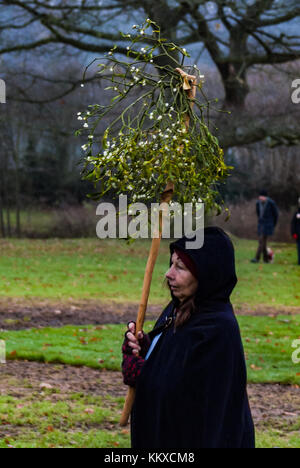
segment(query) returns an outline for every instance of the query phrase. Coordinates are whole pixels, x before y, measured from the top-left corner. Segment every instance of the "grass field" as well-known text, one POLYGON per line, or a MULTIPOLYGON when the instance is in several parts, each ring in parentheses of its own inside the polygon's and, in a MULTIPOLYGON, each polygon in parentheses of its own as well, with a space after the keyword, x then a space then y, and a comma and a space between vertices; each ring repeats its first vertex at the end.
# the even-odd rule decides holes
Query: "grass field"
MULTIPOLYGON (((45 385, 41 392, 32 390, 32 383, 27 381, 28 393, 24 392, 22 397, 0 395, 1 414, 0 418, 2 426, 15 427, 15 433, 0 439, 0 447, 130 447, 129 428, 121 429, 118 424, 120 412, 125 398, 91 396, 76 392, 65 394, 55 387, 45 385)), ((65 364, 90 366, 97 369, 120 370, 121 357, 120 352, 124 329, 123 325, 85 326, 83 327, 73 326, 0 332, 0 339, 5 340, 7 347, 7 356, 9 360, 21 359, 65 364)), ((245 349, 249 383, 260 383, 275 382, 285 384, 300 384, 300 366, 292 362, 291 355, 294 350, 291 346, 292 342, 299 337, 300 316, 280 316, 274 317, 254 317, 246 316, 238 317, 245 349)), ((292 421, 268 419, 260 423, 256 430, 258 447, 300 447, 300 417, 292 421)), ((145 331, 153 327, 153 322, 146 322, 145 331)), ((13 379, 9 384, 14 388, 19 384, 13 379)))
MULTIPOLYGON (((96 368, 104 368, 110 370, 120 370, 121 348, 125 327, 124 325, 104 325, 100 326, 67 326, 59 328, 48 328, 13 331, 0 331, 0 338, 6 342, 7 354, 8 359, 22 359, 46 362, 57 362, 74 365, 84 365, 96 368)), ((287 384, 300 384, 300 365, 292 363, 292 353, 296 350, 291 346, 295 340, 300 339, 300 316, 294 316, 288 317, 280 315, 276 317, 258 317, 242 316, 238 318, 245 350, 248 369, 248 382, 258 383, 277 382, 287 384)), ((152 329, 154 322, 146 322, 145 331, 152 329)))
MULTIPOLYGON (((12 424, 19 429, 16 434, 0 440, 0 448, 16 447, 14 448, 107 448, 130 448, 129 428, 123 429, 118 425, 120 411, 124 403, 124 398, 108 398, 85 396, 79 393, 74 393, 67 395, 61 395, 57 389, 49 389, 41 393, 37 392, 30 397, 19 398, 0 396, 0 403, 2 410, 2 424, 12 424)), ((299 447, 300 441, 299 433, 300 427, 300 418, 291 424, 285 421, 274 423, 267 421, 256 428, 256 448, 292 448, 299 447)))
MULTIPOLYGON (((68 301, 79 299, 124 302, 139 302, 147 256, 150 245, 149 241, 138 241, 129 247, 123 240, 79 239, 77 240, 0 240, 0 277, 1 283, 0 298, 46 299, 56 301, 68 301)), ((294 244, 273 244, 276 255, 275 264, 252 264, 248 261, 253 257, 256 247, 256 241, 235 240, 237 272, 239 282, 232 296, 233 303, 238 306, 245 304, 255 307, 259 304, 270 305, 274 307, 283 306, 300 307, 299 285, 300 281, 300 268, 296 263, 296 253, 294 244)), ((163 284, 164 275, 168 268, 169 260, 169 242, 163 241, 154 274, 149 302, 155 304, 165 303, 169 297, 169 293, 163 284)))
MULTIPOLYGON (((138 241, 130 246, 119 240, 104 241, 95 239, 54 240, 0 240, 0 301, 18 298, 22 303, 46 300, 55 303, 65 303, 79 300, 124 303, 139 303, 146 260, 150 245, 149 241, 138 241)), ((268 306, 268 316, 238 316, 245 351, 249 382, 255 384, 278 383, 300 387, 300 364, 292 363, 293 342, 300 338, 300 315, 274 315, 270 311, 287 307, 295 311, 300 308, 300 295, 299 291, 300 269, 296 264, 296 253, 294 244, 272 244, 276 255, 274 264, 252 264, 248 261, 253 257, 257 245, 255 241, 235 239, 237 272, 239 281, 231 299, 236 307, 246 306, 250 311, 268 306)), ((40 388, 18 377, 5 377, 5 365, 0 366, 3 379, 7 379, 6 388, 12 389, 6 393, 0 392, 0 447, 130 447, 129 430, 118 427, 119 414, 124 402, 124 397, 88 395, 76 389, 65 393, 54 386, 40 388)), ((107 369, 116 375, 120 368, 121 357, 120 350, 124 332, 124 325, 107 325, 69 326, 58 328, 42 328, 13 331, 0 331, 0 339, 5 341, 8 361, 21 360, 68 364, 72 366, 88 366, 92 369, 107 369)), ((300 417, 262 420, 256 430, 258 447, 300 447, 300 417)), ((162 285, 169 261, 169 243, 163 240, 153 280, 150 298, 151 304, 165 304, 169 299, 169 291, 162 285)), ((153 326, 153 322, 146 322, 145 331, 153 326)))
POLYGON ((81 448, 129 447, 129 431, 118 429, 112 430, 112 427, 116 428, 119 418, 119 412, 123 405, 123 398, 99 397, 85 396, 80 393, 73 393, 68 395, 67 400, 65 395, 61 395, 58 389, 44 389, 43 392, 36 392, 24 398, 19 398, 8 396, 0 396, 1 416, 1 424, 6 423, 18 427, 17 436, 12 436, 0 440, 0 448, 14 447, 19 448, 31 448, 72 447, 81 448))

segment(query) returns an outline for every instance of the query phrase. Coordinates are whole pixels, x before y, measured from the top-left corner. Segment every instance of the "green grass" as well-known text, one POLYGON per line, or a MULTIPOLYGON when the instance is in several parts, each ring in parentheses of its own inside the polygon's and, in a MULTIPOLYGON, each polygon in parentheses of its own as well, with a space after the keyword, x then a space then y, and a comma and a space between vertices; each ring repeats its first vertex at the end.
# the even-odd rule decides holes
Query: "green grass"
MULTIPOLYGON (((103 397, 86 395, 79 393, 60 394, 59 390, 54 389, 32 393, 22 399, 10 396, 0 396, 1 414, 1 425, 0 448, 6 448, 10 447, 21 448, 130 448, 129 428, 121 429, 118 424, 121 410, 124 402, 124 398, 103 397)), ((257 424, 256 431, 256 447, 261 448, 296 448, 300 446, 300 418, 292 421, 268 419, 257 424)))
MULTIPOLYGON (((150 245, 148 240, 138 241, 130 246, 121 240, 80 239, 64 240, 0 240, 0 279, 1 283, 0 298, 46 299, 56 301, 83 300, 94 300, 124 302, 139 302, 141 293, 145 267, 150 245)), ((235 240, 237 271, 239 281, 232 297, 233 303, 238 306, 245 304, 254 307, 260 304, 276 307, 283 306, 300 307, 300 295, 299 291, 300 269, 296 264, 296 253, 294 244, 275 244, 276 259, 274 264, 263 264, 255 265, 248 262, 253 257, 257 245, 255 241, 235 240)), ((154 273, 149 301, 154 304, 163 304, 169 299, 169 292, 163 285, 164 276, 169 264, 169 242, 163 240, 154 273)))
MULTIPOLYGON (((51 362, 63 363, 71 365, 85 365, 94 368, 105 368, 111 370, 120 370, 121 354, 121 346, 125 330, 125 325, 104 325, 100 326, 67 326, 59 328, 51 328, 31 329, 19 331, 0 331, 0 339, 5 340, 6 346, 7 359, 24 359, 32 361, 51 362)), ((150 323, 145 326, 145 330, 151 327, 150 323)))
POLYGON ((277 420, 266 420, 264 424, 260 426, 256 430, 256 448, 300 448, 300 418, 298 418, 296 422, 294 421, 289 423, 284 421, 280 422, 277 420))
MULTIPOLYGON (((150 246, 150 241, 139 241, 130 246, 119 240, 106 241, 94 239, 60 240, 0 240, 0 299, 15 298, 34 300, 66 301, 73 300, 94 300, 139 303, 146 260, 150 246)), ((81 394, 72 394, 60 399, 59 390, 45 390, 22 398, 0 395, 1 414, 0 419, 0 447, 126 447, 130 446, 128 430, 122 431, 117 424, 124 399, 94 397, 81 394)), ((75 326, 0 332, 0 338, 6 341, 7 359, 24 359, 119 370, 121 359, 120 349, 125 325, 106 325, 102 326, 75 326)), ((267 383, 300 384, 300 364, 293 364, 291 357, 296 348, 292 348, 292 341, 300 338, 300 316, 291 315, 274 317, 238 317, 245 349, 249 383, 267 383)), ((300 307, 300 295, 299 291, 300 269, 296 264, 296 253, 294 244, 272 244, 276 254, 275 263, 271 265, 254 265, 248 262, 253 257, 257 246, 257 242, 235 239, 237 272, 239 281, 231 299, 236 307, 246 304, 254 309, 261 305, 277 308, 284 306, 300 307)), ((300 420, 289 422, 269 419, 259 424, 256 431, 258 447, 300 447, 300 420)), ((150 298, 151 303, 166 304, 170 293, 161 285, 169 262, 168 242, 163 241, 154 274, 150 298)), ((154 324, 147 322, 146 330, 154 324)))
MULTIPOLYGON (((124 241, 114 240, 107 241, 86 239, 72 240, 52 240, 20 240, 0 241, 0 277, 1 283, 0 298, 17 297, 60 300, 79 299, 92 299, 138 302, 141 291, 149 242, 141 242, 129 247, 124 241)), ((152 302, 157 303, 167 299, 168 293, 162 286, 163 277, 167 266, 164 260, 160 257, 154 276, 152 286, 152 302)), ((165 243, 161 250, 166 255, 167 246, 165 243)))
MULTIPOLYGON (((43 209, 45 210, 34 208, 36 209, 26 209, 20 210, 20 221, 22 232, 27 231, 39 233, 41 236, 49 231, 54 222, 54 215, 53 217, 54 210, 48 209, 43 209)), ((16 219, 16 211, 11 209, 10 213, 10 217, 11 227, 13 231, 16 229, 17 220, 16 219)), ((3 214, 5 221, 7 218, 7 210, 3 209, 3 214)))
POLYGON ((68 448, 94 448, 129 447, 129 431, 121 429, 118 424, 121 410, 124 400, 119 398, 92 396, 80 394, 65 394, 60 396, 58 390, 52 389, 51 391, 37 392, 21 399, 9 396, 0 396, 1 416, 1 435, 4 431, 9 435, 0 438, 0 449, 12 446, 16 448, 57 448, 61 447, 68 448), (55 393, 58 401, 52 399, 55 393))
MULTIPOLYGON (((23 359, 48 362, 57 362, 75 365, 85 365, 96 368, 105 368, 111 370, 120 370, 121 354, 121 344, 123 340, 125 325, 107 325, 103 326, 89 326, 85 327, 71 326, 56 328, 33 329, 18 331, 0 331, 0 339, 6 340, 7 359, 23 359)), ((259 383, 274 382, 289 384, 300 384, 300 364, 292 363, 292 354, 295 350, 292 346, 292 342, 300 337, 300 317, 294 316, 278 316, 273 318, 267 317, 261 317, 239 316, 238 320, 240 325, 246 356, 249 382, 259 383)), ((153 326, 153 322, 148 322, 145 327, 146 332, 153 326)))
POLYGON ((276 307, 281 306, 292 306, 300 307, 300 293, 299 289, 300 279, 300 268, 296 263, 297 258, 296 248, 294 244, 275 243, 271 245, 275 253, 275 259, 273 264, 253 264, 248 261, 253 258, 257 247, 257 242, 240 239, 235 239, 236 257, 236 264, 238 280, 238 284, 232 296, 232 300, 235 305, 247 304, 254 307, 258 304, 263 304, 276 307))

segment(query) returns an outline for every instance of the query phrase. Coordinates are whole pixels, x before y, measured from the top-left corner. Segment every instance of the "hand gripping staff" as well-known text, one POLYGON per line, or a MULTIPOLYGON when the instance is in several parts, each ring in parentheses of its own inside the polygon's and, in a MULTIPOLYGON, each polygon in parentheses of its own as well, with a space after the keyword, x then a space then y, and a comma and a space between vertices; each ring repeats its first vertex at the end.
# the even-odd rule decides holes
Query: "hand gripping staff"
MULTIPOLYGON (((163 228, 163 220, 165 211, 164 207, 166 207, 165 203, 169 204, 172 198, 174 190, 174 181, 168 181, 165 189, 161 196, 160 203, 163 203, 162 208, 159 214, 159 232, 156 232, 153 238, 146 266, 143 285, 142 294, 136 321, 136 337, 143 328, 149 295, 153 272, 158 255, 163 228)), ((183 87, 191 101, 191 106, 193 106, 193 101, 196 95, 196 91, 197 81, 196 76, 188 74, 179 68, 176 69, 183 79, 183 87)), ((120 421, 120 426, 125 426, 128 422, 134 401, 135 395, 135 387, 129 387, 120 421)), ((187 131, 189 127, 190 119, 188 114, 185 117, 184 121, 187 131)))

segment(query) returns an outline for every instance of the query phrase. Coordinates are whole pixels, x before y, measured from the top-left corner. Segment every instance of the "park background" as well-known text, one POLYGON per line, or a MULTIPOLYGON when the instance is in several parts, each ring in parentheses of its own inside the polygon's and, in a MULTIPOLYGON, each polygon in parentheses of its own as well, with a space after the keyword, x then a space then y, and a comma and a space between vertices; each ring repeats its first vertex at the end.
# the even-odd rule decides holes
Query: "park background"
MULTIPOLYGON (((125 323, 136 316, 150 242, 146 240, 128 244, 122 240, 101 240, 96 237, 96 203, 87 197, 96 188, 81 177, 84 136, 74 136, 80 125, 77 114, 91 104, 108 102, 111 96, 99 79, 96 67, 91 68, 82 85, 84 69, 93 59, 107 53, 115 43, 123 53, 128 43, 118 32, 132 32, 132 24, 141 24, 148 16, 159 24, 164 36, 186 48, 191 55, 188 63, 197 65, 205 76, 204 91, 210 99, 218 98, 217 108, 231 111, 231 115, 212 110, 211 126, 225 152, 225 161, 235 168, 225 184, 218 188, 231 214, 228 222, 225 215, 210 218, 210 222, 223 227, 232 235, 236 249, 238 284, 232 299, 241 328, 248 369, 250 401, 256 425, 258 447, 300 447, 300 364, 292 362, 293 342, 300 338, 300 273, 296 260, 296 248, 291 238, 290 225, 300 191, 300 105, 292 101, 293 84, 300 76, 299 6, 296 1, 239 1, 161 0, 51 1, 0 1, 0 78, 6 82, 6 104, 0 104, 0 338, 6 342, 7 362, 0 365, 0 447, 126 447, 130 445, 128 428, 120 429, 118 422, 126 391, 120 373, 120 349, 125 323), (263 187, 280 208, 279 222, 271 244, 276 256, 273 264, 249 264, 257 245, 255 199, 263 187)), ((150 327, 168 301, 169 294, 163 283, 169 260, 168 242, 163 240, 153 280, 147 315, 150 327)), ((110 201, 114 194, 110 193, 104 201, 110 201)))

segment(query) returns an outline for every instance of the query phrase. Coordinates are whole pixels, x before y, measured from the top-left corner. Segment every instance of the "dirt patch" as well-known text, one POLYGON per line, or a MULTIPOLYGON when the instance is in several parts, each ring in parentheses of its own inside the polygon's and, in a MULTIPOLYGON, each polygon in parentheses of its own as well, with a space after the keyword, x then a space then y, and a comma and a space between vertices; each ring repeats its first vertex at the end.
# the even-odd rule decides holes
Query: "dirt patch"
MULTIPOLYGON (((0 303, 0 328, 7 330, 18 330, 31 328, 54 327, 60 327, 66 325, 74 325, 103 324, 112 323, 110 324, 126 323, 131 320, 136 320, 138 308, 138 304, 116 304, 118 303, 104 304, 91 302, 83 303, 66 304, 38 303, 31 305, 24 305, 17 303, 7 301, 4 303, 0 303)), ((157 319, 162 311, 163 307, 158 305, 149 305, 147 311, 147 319, 157 319)))
POLYGON ((300 390, 299 386, 295 385, 267 384, 248 384, 248 393, 253 417, 257 424, 258 423, 270 419, 285 419, 292 420, 300 417, 300 390))
POLYGON ((48 364, 36 362, 16 361, 7 361, 7 363, 0 365, 0 380, 1 388, 0 393, 4 395, 10 395, 16 397, 20 397, 26 394, 53 388, 59 389, 61 394, 68 393, 81 393, 101 396, 110 395, 115 397, 124 396, 126 393, 126 388, 122 382, 122 376, 120 372, 114 372, 94 369, 83 366, 74 366, 55 364, 48 364))
MULTIPOLYGON (((58 389, 60 393, 52 395, 53 399, 57 398, 61 399, 65 395, 71 393, 82 393, 88 395, 92 395, 120 397, 125 397, 128 388, 123 385, 121 372, 97 370, 86 367, 76 367, 72 366, 21 361, 9 361, 5 364, 0 365, 0 394, 21 397, 37 392, 42 392, 46 389, 58 389)), ((262 424, 267 420, 272 419, 280 421, 285 420, 297 420, 300 416, 300 390, 297 385, 263 384, 248 384, 248 392, 252 413, 256 425, 262 424)))
POLYGON ((284 306, 278 306, 275 308, 271 306, 259 304, 252 307, 247 305, 238 306, 234 307, 235 312, 237 315, 258 316, 266 316, 275 317, 278 315, 295 315, 300 314, 300 307, 284 306))
MULTIPOLYGON (((90 324, 123 323, 136 319, 138 308, 138 304, 128 303, 102 303, 98 301, 93 301, 66 303, 55 303, 44 301, 28 303, 13 299, 11 300, 0 301, 0 328, 8 330, 18 330, 31 328, 54 327, 58 327, 66 325, 86 325, 90 324)), ((300 314, 300 308, 292 307, 280 307, 276 309, 269 306, 258 305, 252 308, 247 305, 235 308, 236 315, 266 316, 289 315, 300 314)), ((164 307, 163 303, 162 305, 149 305, 147 309, 147 319, 154 320, 158 318, 164 307)))

